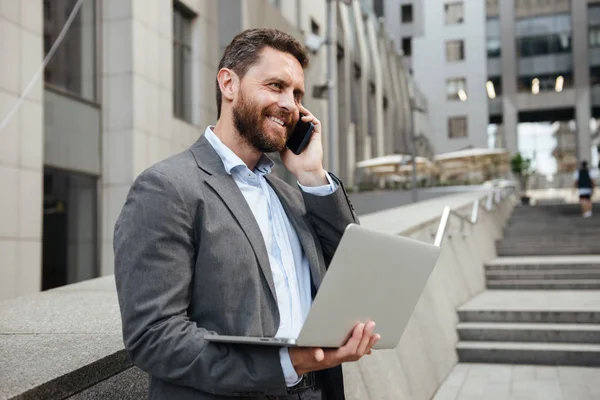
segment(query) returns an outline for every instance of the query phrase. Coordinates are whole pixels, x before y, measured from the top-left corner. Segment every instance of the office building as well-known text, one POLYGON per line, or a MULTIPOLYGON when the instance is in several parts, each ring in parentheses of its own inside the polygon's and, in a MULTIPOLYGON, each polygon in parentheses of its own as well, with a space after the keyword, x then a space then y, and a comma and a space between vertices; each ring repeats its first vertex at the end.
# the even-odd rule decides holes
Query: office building
POLYGON ((398 49, 403 51, 417 83, 422 87, 430 103, 431 139, 436 149, 456 150, 468 147, 505 147, 513 154, 520 150, 531 153, 536 151, 536 144, 530 145, 532 135, 541 143, 548 140, 555 148, 546 155, 556 154, 556 171, 560 173, 573 168, 578 159, 597 160, 595 147, 599 144, 597 121, 600 115, 600 0, 488 0, 484 1, 428 0, 386 0, 383 5, 386 24, 391 31, 398 49), (549 133, 544 136, 529 132, 536 128, 526 124, 538 124, 541 130, 549 133))
MULTIPOLYGON (((2 2, 0 9, 0 122, 5 119, 31 82, 31 89, 0 133, 0 186, 4 189, 0 201, 0 300, 113 273, 112 229, 134 178, 147 167, 190 146, 217 117, 215 101, 215 77, 222 50, 238 31, 253 27, 272 27, 282 29, 304 42, 311 51, 312 65, 305 73, 306 105, 324 124, 325 165, 340 176, 350 189, 355 183, 355 162, 372 157, 411 150, 413 127, 418 127, 417 151, 430 151, 424 126, 427 103, 416 91, 400 57, 394 50, 384 25, 375 17, 368 1, 339 2, 333 9, 334 65, 331 83, 327 79, 327 2, 323 0, 282 1, 268 0, 165 0, 149 1, 127 0, 35 0, 2 2), (328 90, 331 94, 334 128, 328 121, 328 90), (55 52, 46 67, 34 78, 46 54, 55 52), (59 46, 53 46, 68 21, 72 22, 59 46), (80 7, 71 19, 74 6, 80 7), (410 103, 418 104, 416 113, 410 103)), ((294 182, 280 165, 274 172, 294 182)))

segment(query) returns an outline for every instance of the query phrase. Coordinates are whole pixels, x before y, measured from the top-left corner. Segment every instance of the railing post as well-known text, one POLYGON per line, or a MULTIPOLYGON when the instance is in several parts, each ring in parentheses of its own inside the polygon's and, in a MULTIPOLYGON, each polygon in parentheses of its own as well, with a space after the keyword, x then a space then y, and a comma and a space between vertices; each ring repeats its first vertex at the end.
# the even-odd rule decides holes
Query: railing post
POLYGON ((476 199, 473 204, 472 212, 471 217, 471 223, 474 224, 477 222, 478 218, 479 199, 476 199))
POLYGON ((493 192, 494 191, 490 191, 488 194, 487 202, 486 204, 486 208, 488 211, 492 210, 493 192))
POLYGON ((434 241, 434 245, 438 247, 440 247, 443 240, 444 235, 450 212, 450 207, 446 206, 443 211, 438 228, 438 230, 434 241))

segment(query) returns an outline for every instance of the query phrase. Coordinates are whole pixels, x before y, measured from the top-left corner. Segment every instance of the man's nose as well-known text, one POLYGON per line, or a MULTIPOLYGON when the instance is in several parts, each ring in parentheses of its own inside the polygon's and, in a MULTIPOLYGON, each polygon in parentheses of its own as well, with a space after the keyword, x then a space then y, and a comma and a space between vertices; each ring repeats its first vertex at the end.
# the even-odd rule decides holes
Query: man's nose
POLYGON ((288 112, 293 114, 298 109, 293 93, 282 93, 279 100, 279 106, 283 109, 284 109, 288 112))

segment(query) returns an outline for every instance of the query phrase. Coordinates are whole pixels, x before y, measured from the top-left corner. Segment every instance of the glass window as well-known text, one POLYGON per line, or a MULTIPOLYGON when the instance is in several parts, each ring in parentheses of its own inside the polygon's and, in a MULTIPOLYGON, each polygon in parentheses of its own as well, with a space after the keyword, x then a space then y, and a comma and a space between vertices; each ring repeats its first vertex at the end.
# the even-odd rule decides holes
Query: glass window
POLYGON ((174 115, 178 118, 191 122, 192 118, 191 107, 191 87, 192 73, 191 69, 192 47, 191 43, 192 37, 191 33, 193 16, 190 12, 178 3, 175 3, 173 14, 173 77, 174 115))
POLYGON ((467 97, 467 86, 465 78, 452 78, 446 80, 447 98, 449 100, 459 100, 466 101, 467 97))
POLYGON ((500 57, 501 55, 501 43, 500 39, 496 38, 487 38, 487 44, 486 42, 487 52, 487 57, 489 58, 493 58, 500 57))
POLYGON ((453 3, 449 3, 444 5, 445 13, 445 21, 446 25, 456 24, 460 24, 464 22, 464 11, 463 2, 455 2, 453 3))
POLYGON ((600 67, 596 66, 597 67, 591 67, 590 70, 590 84, 593 85, 600 85, 600 67))
POLYGON ((44 168, 44 180, 43 189, 44 193, 43 212, 42 289, 45 290, 98 277, 97 236, 98 229, 97 222, 97 178, 92 176, 57 170, 50 168, 44 168))
POLYGON ((589 47, 600 47, 600 4, 598 5, 589 5, 588 9, 589 41, 589 47))
POLYGON ((446 42, 446 57, 447 61, 451 62, 463 60, 465 59, 465 55, 464 42, 463 40, 453 40, 446 42))
POLYGON ((486 19, 486 33, 487 37, 489 37, 500 38, 501 34, 499 17, 491 17, 486 19))
POLYGON ((600 26, 600 4, 596 5, 594 5, 590 4, 588 8, 588 22, 589 26, 600 26))
POLYGON ((383 17, 384 15, 384 1, 382 0, 375 0, 373 6, 374 11, 376 16, 379 17, 383 17))
POLYGON ((467 119, 466 115, 461 117, 453 117, 448 119, 448 135, 450 139, 457 138, 464 138, 468 136, 468 128, 467 119))
POLYGON ((596 27, 594 28, 590 28, 589 33, 589 46, 592 47, 600 47, 600 27, 596 27))
POLYGON ((486 24, 486 36, 487 58, 501 57, 501 39, 499 17, 492 17, 487 19, 486 24))
POLYGON ((572 30, 571 19, 571 14, 559 14, 554 15, 517 19, 515 27, 515 37, 524 37, 531 36, 552 34, 564 32, 569 32, 572 30))
POLYGON ((406 38, 402 38, 402 49, 405 56, 411 56, 412 54, 412 38, 410 37, 404 37, 406 38))
MULTIPOLYGON (((96 0, 91 0, 83 2, 64 37, 45 69, 44 73, 45 83, 80 97, 86 100, 97 102, 96 40, 96 0)), ((43 7, 44 17, 43 26, 44 54, 46 56, 58 37, 77 1, 73 0, 67 0, 59 2, 48 0, 44 0, 43 7)))
POLYGON ((502 95, 502 79, 499 75, 494 77, 489 77, 487 82, 486 83, 486 90, 489 98, 494 98, 502 95))
POLYGON ((596 5, 590 5, 588 8, 588 27, 590 42, 590 47, 600 47, 600 4, 596 5))
POLYGON ((517 39, 517 57, 528 57, 552 54, 567 53, 571 52, 572 43, 571 32, 551 35, 527 37, 517 39))
POLYGON ((404 23, 412 23, 413 21, 413 8, 412 4, 403 4, 405 5, 401 5, 401 22, 404 23))

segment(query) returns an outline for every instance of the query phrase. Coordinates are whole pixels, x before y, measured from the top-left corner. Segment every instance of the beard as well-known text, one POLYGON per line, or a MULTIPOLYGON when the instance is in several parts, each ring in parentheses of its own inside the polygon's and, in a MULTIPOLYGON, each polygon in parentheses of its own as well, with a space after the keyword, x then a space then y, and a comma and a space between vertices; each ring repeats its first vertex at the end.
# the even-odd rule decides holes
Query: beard
POLYGON ((259 151, 265 153, 276 152, 280 152, 285 149, 286 142, 292 132, 292 128, 291 124, 287 123, 290 119, 289 114, 276 110, 271 111, 267 108, 260 110, 259 105, 246 98, 242 90, 239 95, 237 103, 233 108, 233 119, 234 125, 240 136, 243 140, 259 151), (285 126, 286 132, 283 137, 279 132, 272 132, 276 128, 269 126, 273 123, 268 117, 270 116, 277 117, 288 124, 285 126))

